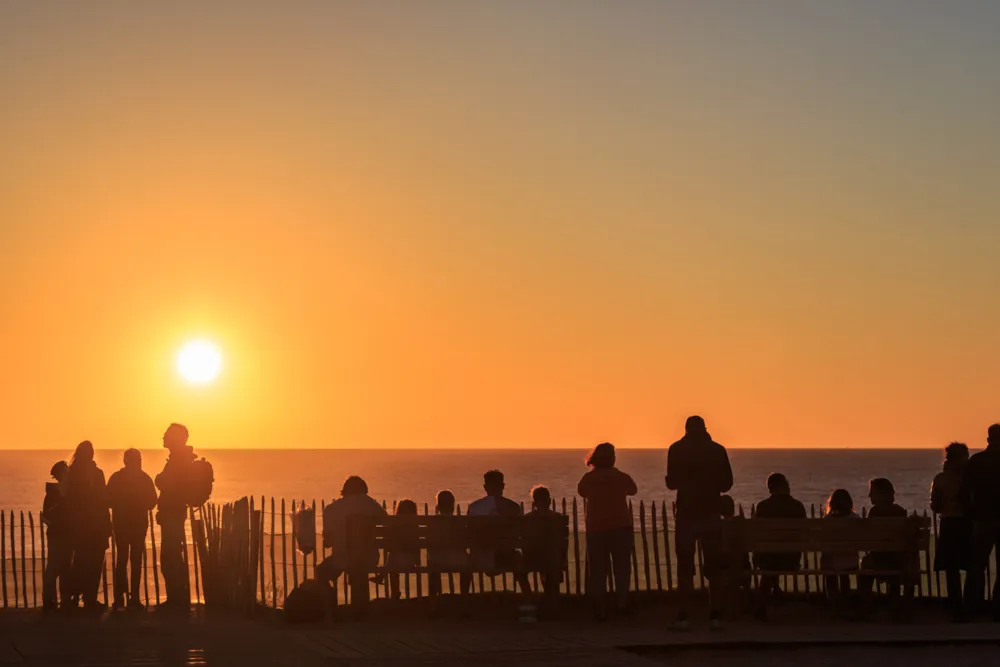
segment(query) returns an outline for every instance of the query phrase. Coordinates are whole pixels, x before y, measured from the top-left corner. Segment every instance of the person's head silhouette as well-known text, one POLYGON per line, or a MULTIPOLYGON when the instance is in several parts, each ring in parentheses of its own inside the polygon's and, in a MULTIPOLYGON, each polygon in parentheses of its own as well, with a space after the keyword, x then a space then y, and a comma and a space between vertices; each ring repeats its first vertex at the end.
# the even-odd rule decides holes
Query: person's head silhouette
POLYGON ((837 516, 845 516, 850 514, 855 511, 853 499, 849 492, 845 489, 841 488, 834 491, 829 498, 827 504, 827 514, 837 516))
POLYGON ((987 439, 988 445, 996 445, 1000 446, 1000 423, 997 423, 990 426, 988 430, 988 437, 987 439))
POLYGON ((532 499, 533 509, 541 511, 545 511, 550 509, 552 503, 550 490, 545 485, 537 485, 532 488, 530 494, 532 499))
POLYGON ((69 471, 69 466, 64 460, 60 460, 51 467, 50 476, 60 482, 64 480, 65 476, 69 471))
POLYGON ((945 460, 944 462, 946 466, 955 466, 962 467, 969 460, 969 450, 966 444, 959 442, 951 442, 945 449, 945 460))
POLYGON ((886 478, 873 478, 869 484, 869 497, 873 505, 892 505, 895 501, 895 491, 892 482, 886 478))
POLYGON ((705 421, 702 417, 695 415, 688 418, 685 424, 685 433, 689 436, 703 437, 707 435, 707 429, 705 421))
POLYGON ((368 487, 364 479, 358 476, 350 476, 345 480, 340 494, 345 497, 349 496, 364 495, 368 494, 368 487))
POLYGON ((126 468, 139 470, 142 466, 142 459, 141 452, 137 449, 131 448, 126 450, 123 456, 123 463, 126 468))
POLYGON ((502 472, 498 470, 491 470, 484 474, 484 490, 488 496, 502 496, 505 489, 505 485, 504 476, 502 472))
POLYGON ((768 476, 766 484, 770 494, 790 494, 790 485, 785 475, 781 473, 773 473, 768 476))
POLYGON ((94 458, 94 448, 91 442, 87 440, 85 440, 78 445, 71 460, 71 466, 93 462, 94 458))
POLYGON ((436 509, 438 514, 443 515, 453 515, 455 511, 456 501, 454 494, 449 490, 441 490, 436 497, 436 509))
POLYGON ((615 447, 609 441, 596 446, 588 456, 585 462, 588 466, 594 469, 609 469, 615 467, 616 457, 615 447))
POLYGON ((163 436, 163 445, 165 449, 172 450, 185 446, 187 443, 189 435, 188 430, 185 426, 177 423, 172 423, 167 429, 163 436))

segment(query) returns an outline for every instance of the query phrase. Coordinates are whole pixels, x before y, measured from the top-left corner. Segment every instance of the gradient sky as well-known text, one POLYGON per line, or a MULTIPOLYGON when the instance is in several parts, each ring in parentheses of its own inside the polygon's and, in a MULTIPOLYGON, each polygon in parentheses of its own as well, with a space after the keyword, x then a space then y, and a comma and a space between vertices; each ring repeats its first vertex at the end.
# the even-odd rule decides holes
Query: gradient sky
POLYGON ((474 2, 52 2, 8 0, 0 4, 0 262, 1 448, 68 447, 87 437, 100 447, 155 446, 167 422, 185 421, 197 446, 464 446, 585 447, 605 439, 623 446, 664 446, 677 436, 688 413, 703 413, 715 438, 733 447, 938 447, 957 437, 981 447, 988 423, 1000 420, 1000 265, 1000 2, 474 2), (213 338, 226 353, 226 371, 212 387, 190 388, 175 376, 174 355, 192 337, 213 338))

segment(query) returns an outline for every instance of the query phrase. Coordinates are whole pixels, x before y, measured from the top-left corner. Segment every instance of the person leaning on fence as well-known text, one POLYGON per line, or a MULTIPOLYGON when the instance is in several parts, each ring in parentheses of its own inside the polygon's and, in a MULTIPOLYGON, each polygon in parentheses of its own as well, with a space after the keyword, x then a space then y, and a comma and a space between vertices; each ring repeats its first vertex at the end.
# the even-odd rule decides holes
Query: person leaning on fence
MULTIPOLYGON (((688 607, 693 603, 696 544, 700 543, 707 567, 719 563, 722 546, 722 524, 719 512, 720 496, 732 489, 733 475, 726 448, 712 440, 701 417, 693 416, 686 421, 684 437, 669 447, 666 488, 676 491, 675 545, 678 575, 678 587, 681 609, 670 629, 689 630, 688 607)), ((722 625, 722 612, 726 598, 724 586, 710 585, 711 609, 709 621, 711 629, 720 629, 722 625)), ((710 579, 712 572, 706 572, 710 579)))
POLYGON ((633 519, 628 504, 628 497, 637 494, 637 487, 631 476, 617 469, 615 447, 610 443, 603 443, 596 446, 585 460, 590 469, 579 481, 577 492, 586 502, 586 542, 590 574, 587 584, 587 589, 595 605, 595 612, 600 620, 606 617, 607 578, 609 563, 612 567, 617 609, 624 613, 629 612, 631 563, 633 544, 633 519))
MULTIPOLYGON (((973 522, 966 514, 961 495, 961 486, 964 470, 969 459, 969 448, 963 443, 953 442, 945 448, 945 456, 942 471, 935 476, 931 489, 931 510, 940 516, 940 534, 935 544, 935 571, 946 573, 947 593, 954 621, 961 621, 967 618, 962 587, 962 571, 968 571, 971 565, 973 542, 973 522)), ((966 592, 970 600, 974 598, 971 588, 966 592)))
POLYGON ((95 464, 93 444, 85 440, 76 448, 67 477, 67 492, 66 499, 69 506, 70 528, 73 552, 72 578, 75 593, 79 595, 86 609, 99 612, 105 606, 97 602, 105 556, 112 530, 107 500, 104 472, 95 464))
POLYGON ((51 467, 50 475, 56 481, 47 483, 41 518, 46 527, 48 556, 43 575, 43 610, 54 611, 58 606, 57 592, 65 608, 73 606, 71 602, 74 595, 71 583, 72 547, 70 538, 69 505, 66 499, 69 465, 64 461, 59 461, 51 467))
MULTIPOLYGON (((971 456, 963 474, 962 495, 966 510, 973 521, 973 547, 972 560, 967 576, 966 603, 972 613, 978 613, 985 597, 986 587, 986 571, 992 551, 996 548, 998 552, 997 562, 1000 562, 1000 424, 993 424, 988 431, 988 443, 986 449, 971 456)), ((1000 575, 994 581, 991 612, 994 621, 1000 622, 1000 575)))
MULTIPOLYGON (((845 602, 851 590, 850 575, 857 572, 859 564, 858 551, 835 551, 833 552, 823 552, 821 556, 821 569, 830 574, 825 574, 825 581, 827 596, 830 602, 839 606, 845 602)), ((824 518, 837 520, 846 519, 861 519, 855 510, 853 499, 847 489, 836 489, 829 497, 824 518)))
MULTIPOLYGON (((754 519, 806 519, 807 515, 804 504, 792 497, 789 483, 784 474, 772 473, 767 479, 767 488, 770 495, 757 504, 754 519)), ((771 553, 754 553, 753 558, 755 567, 763 572, 772 571, 786 572, 799 570, 801 563, 801 554, 771 553)), ((765 616, 767 603, 779 587, 779 576, 771 574, 763 574, 761 577, 756 610, 759 617, 765 616)))
MULTIPOLYGON (((343 485, 340 497, 324 508, 322 520, 323 546, 332 552, 321 562, 317 571, 317 579, 333 587, 332 596, 336 600, 336 583, 341 574, 345 572, 350 564, 347 546, 348 538, 348 519, 355 516, 383 517, 387 514, 380 504, 368 495, 368 486, 363 478, 356 476, 347 477, 343 485)), ((372 570, 378 563, 379 553, 377 547, 367 554, 365 565, 372 570)))
POLYGON ((110 476, 107 484, 109 505, 112 511, 112 518, 117 554, 114 581, 115 608, 122 608, 127 603, 132 608, 142 607, 139 593, 142 576, 142 566, 149 523, 148 514, 157 505, 157 493, 152 479, 142 469, 142 454, 136 449, 129 449, 123 454, 124 467, 110 476), (131 568, 131 580, 127 578, 129 564, 131 568))

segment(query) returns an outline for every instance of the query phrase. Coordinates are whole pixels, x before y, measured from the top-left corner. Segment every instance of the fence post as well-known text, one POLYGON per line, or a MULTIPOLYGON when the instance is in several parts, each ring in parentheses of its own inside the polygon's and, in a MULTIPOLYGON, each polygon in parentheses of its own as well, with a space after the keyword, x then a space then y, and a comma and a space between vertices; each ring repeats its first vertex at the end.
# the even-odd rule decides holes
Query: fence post
POLYGON ((15 520, 15 515, 13 511, 10 512, 9 533, 10 539, 11 557, 10 559, 14 598, 14 608, 16 609, 20 603, 19 589, 17 576, 16 553, 15 520))
POLYGON ((275 538, 276 540, 275 524, 276 506, 275 499, 272 495, 271 502, 271 524, 269 552, 271 560, 272 605, 273 610, 277 610, 277 597, 278 593, 277 584, 277 566, 275 560, 275 538))
POLYGON ((576 595, 582 595, 582 590, 579 539, 578 508, 577 498, 574 496, 572 500, 573 545, 574 551, 575 590, 576 595))
POLYGON ((267 608, 265 559, 264 544, 265 531, 266 511, 265 497, 262 495, 259 511, 259 524, 257 528, 259 532, 259 574, 261 598, 261 604, 264 609, 267 608))
POLYGON ((0 587, 2 587, 3 608, 8 608, 7 578, 6 575, 6 526, 5 513, 0 510, 0 587))
POLYGON ((293 498, 291 502, 291 511, 292 519, 291 524, 292 550, 290 555, 291 557, 292 584, 293 591, 298 585, 298 570, 296 554, 296 541, 297 535, 295 515, 296 513, 296 500, 293 498))
POLYGON ((651 533, 652 545, 654 560, 654 567, 656 582, 656 587, 657 591, 663 591, 662 579, 660 567, 660 553, 658 541, 657 508, 656 503, 654 500, 650 506, 651 533))
POLYGON ((643 567, 645 578, 645 588, 647 591, 651 590, 651 574, 649 558, 649 553, 646 529, 646 514, 644 502, 640 499, 639 511, 639 515, 641 538, 644 559, 643 560, 643 567))
POLYGON ((24 604, 24 608, 28 607, 27 579, 26 574, 26 552, 25 525, 24 512, 20 511, 20 541, 21 573, 22 591, 24 604))
MULTIPOLYGON (((634 536, 634 531, 635 515, 632 501, 630 499, 628 503, 630 518, 633 528, 631 543, 631 554, 633 575, 634 589, 637 593, 640 589, 639 572, 637 553, 637 548, 634 536)), ((644 526, 643 528, 643 538, 644 536, 644 526)))
POLYGON ((32 602, 34 607, 37 607, 37 589, 36 566, 36 554, 35 531, 35 527, 33 518, 33 514, 29 511, 28 515, 30 531, 31 555, 32 602))
POLYGON ((661 502, 660 508, 661 514, 664 543, 664 557, 666 568, 666 574, 667 590, 671 590, 674 586, 673 572, 671 555, 669 529, 668 519, 666 511, 666 506, 665 502, 661 502))

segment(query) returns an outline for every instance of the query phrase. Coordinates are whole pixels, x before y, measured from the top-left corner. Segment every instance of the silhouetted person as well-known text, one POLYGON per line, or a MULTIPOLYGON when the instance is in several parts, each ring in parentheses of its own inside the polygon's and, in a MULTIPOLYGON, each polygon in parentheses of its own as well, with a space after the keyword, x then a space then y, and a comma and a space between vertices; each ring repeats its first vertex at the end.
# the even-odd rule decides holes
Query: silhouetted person
MULTIPOLYGON (((755 519, 805 519, 807 515, 804 505, 792 497, 789 483, 784 474, 773 473, 766 479, 769 497, 757 503, 755 519)), ((792 571, 800 569, 801 554, 775 553, 760 553, 754 552, 753 559, 756 567, 763 571, 792 571)), ((763 574, 759 585, 757 613, 763 617, 769 599, 778 588, 779 582, 778 575, 763 574)))
MULTIPOLYGON (((869 482, 869 496, 872 506, 868 513, 868 519, 887 518, 906 518, 908 514, 906 509, 895 503, 895 493, 893 484, 886 478, 874 478, 869 482)), ((859 582, 859 588, 863 597, 871 593, 873 584, 885 583, 890 597, 895 602, 898 598, 901 585, 908 597, 912 592, 912 586, 908 577, 895 575, 881 576, 861 575, 859 582)), ((907 554, 896 552, 878 552, 872 551, 862 558, 862 569, 887 570, 903 571, 907 565, 907 554)))
POLYGON ((89 441, 83 441, 77 448, 72 459, 67 477, 67 489, 66 500, 69 506, 70 530, 73 553, 72 577, 75 592, 79 595, 86 609, 97 610, 102 608, 97 599, 102 570, 111 532, 111 523, 108 510, 105 477, 94 461, 94 447, 89 441))
MULTIPOLYGON (((676 630, 689 629, 688 608, 692 601, 694 585, 696 543, 700 543, 708 576, 711 582, 712 569, 719 566, 722 544, 722 525, 719 513, 719 497, 731 489, 733 482, 732 470, 725 448, 712 440, 701 417, 693 416, 687 419, 684 437, 669 447, 666 481, 667 488, 676 491, 676 515, 675 542, 681 610, 672 628, 676 630)), ((725 598, 723 587, 712 584, 710 589, 711 599, 710 626, 714 629, 721 628, 723 607, 725 598)))
MULTIPOLYGON (((468 564, 468 552, 463 548, 445 548, 428 549, 428 563, 431 568, 441 572, 445 572, 464 569, 468 564)), ((456 511, 456 500, 454 494, 449 490, 441 490, 436 497, 435 514, 439 516, 454 516, 456 511)), ((429 592, 432 597, 442 593, 441 576, 432 574, 429 579, 429 592)))
MULTIPOLYGON (((825 580, 828 599, 835 604, 842 604, 851 590, 850 575, 858 570, 859 562, 858 551, 847 551, 823 552, 821 556, 821 569, 838 573, 826 575, 825 580)), ((853 499, 847 489, 836 489, 828 499, 824 518, 837 520, 844 519, 861 519, 855 510, 853 499)))
POLYGON ((142 565, 149 522, 149 512, 157 505, 157 494, 152 479, 142 469, 141 453, 136 449, 129 449, 123 454, 124 467, 109 478, 107 487, 117 551, 117 560, 115 574, 115 608, 122 608, 126 603, 126 590, 128 606, 137 608, 142 605, 139 595, 142 572, 142 565), (129 564, 131 567, 131 582, 127 578, 129 564))
POLYGON ((70 508, 66 498, 69 467, 65 461, 59 461, 51 467, 50 475, 56 481, 47 483, 42 513, 42 519, 47 528, 48 557, 43 576, 43 610, 52 611, 58 607, 57 592, 64 606, 72 606, 71 600, 74 594, 71 578, 72 555, 70 508))
POLYGON ((596 446, 586 459, 586 464, 592 469, 581 477, 577 492, 586 502, 586 539, 590 576, 586 587, 595 605, 595 610, 599 620, 606 617, 607 579, 609 563, 612 567, 617 608, 621 612, 628 613, 630 594, 631 557, 633 546, 633 521, 627 498, 637 493, 637 486, 631 477, 615 467, 616 455, 614 446, 610 443, 603 443, 596 446))
MULTIPOLYGON (((395 542, 391 546, 386 556, 386 565, 389 570, 397 570, 415 567, 419 563, 420 553, 419 541, 415 532, 407 530, 401 530, 397 532, 395 542)), ((394 516, 417 516, 418 510, 416 503, 410 499, 403 499, 397 503, 394 516)), ((390 574, 390 592, 393 599, 401 598, 400 574, 390 574)), ((406 573, 402 576, 410 577, 406 573)))
MULTIPOLYGON (((749 554, 743 552, 740 557, 740 571, 736 582, 730 581, 730 568, 732 553, 723 549, 720 556, 718 565, 713 568, 705 567, 709 570, 715 570, 711 576, 716 580, 710 579, 710 584, 714 584, 720 581, 724 582, 727 590, 732 586, 741 597, 749 601, 752 581, 752 566, 749 554)), ((725 494, 720 497, 720 515, 722 519, 733 519, 736 515, 736 503, 730 495, 725 494)))
MULTIPOLYGON (((546 517, 558 515, 552 508, 551 491, 545 485, 536 485, 531 490, 532 508, 525 516, 530 517, 546 517)), ((528 571, 538 571, 541 585, 543 590, 549 590, 549 564, 547 560, 548 555, 529 550, 523 553, 528 571)))
POLYGON ((189 488, 194 472, 195 452, 187 443, 189 435, 187 427, 176 423, 170 425, 163 436, 163 446, 170 452, 163 470, 156 478, 156 486, 160 491, 157 518, 161 530, 160 551, 161 570, 166 588, 166 599, 162 605, 169 608, 188 609, 190 605, 190 591, 189 574, 184 560, 185 526, 188 506, 189 488))
POLYGON ((972 558, 973 544, 973 525, 962 502, 961 487, 964 471, 969 459, 969 449, 964 443, 953 442, 945 450, 945 457, 942 471, 935 476, 931 490, 931 510, 940 516, 940 533, 935 544, 935 571, 946 573, 947 591, 954 621, 964 620, 966 611, 963 599, 961 572, 969 569, 972 558))
POLYGON ((552 501, 550 489, 543 485, 537 485, 531 489, 530 495, 532 500, 532 508, 528 515, 533 516, 548 516, 556 514, 552 508, 552 501))
MULTIPOLYGON (((323 514, 323 546, 331 550, 331 554, 320 563, 317 579, 328 583, 334 587, 334 595, 336 595, 336 581, 349 565, 347 546, 348 532, 348 518, 355 516, 364 516, 383 517, 387 514, 380 504, 368 495, 368 486, 361 477, 351 476, 346 479, 342 486, 341 497, 325 507, 323 514)), ((368 555, 368 566, 374 568, 378 563, 378 548, 368 555)))
MULTIPOLYGON (((484 483, 485 497, 470 503, 468 510, 468 517, 489 516, 512 517, 523 516, 523 511, 519 503, 504 497, 505 484, 503 472, 496 470, 491 470, 484 474, 484 483)), ((471 554, 473 563, 487 571, 508 571, 515 568, 522 556, 519 552, 501 548, 489 552, 473 549, 471 554)), ((531 590, 526 573, 521 572, 514 575, 523 593, 529 594, 531 590)), ((464 575, 463 580, 463 590, 468 590, 472 583, 471 575, 464 575)))
MULTIPOLYGON (((1000 565, 1000 424, 993 424, 988 431, 988 444, 986 449, 970 457, 963 474, 962 495, 965 506, 973 521, 973 553, 966 583, 966 604, 971 606, 971 611, 975 612, 982 606, 985 593, 985 571, 994 547, 998 548, 997 565, 1000 565)), ((994 621, 1000 621, 1000 575, 994 583, 992 612, 994 621)))

